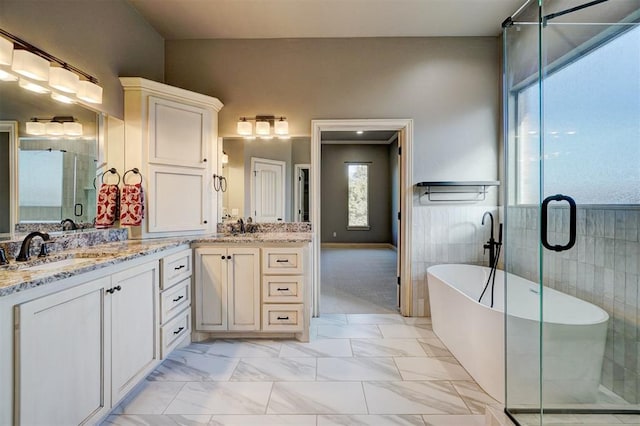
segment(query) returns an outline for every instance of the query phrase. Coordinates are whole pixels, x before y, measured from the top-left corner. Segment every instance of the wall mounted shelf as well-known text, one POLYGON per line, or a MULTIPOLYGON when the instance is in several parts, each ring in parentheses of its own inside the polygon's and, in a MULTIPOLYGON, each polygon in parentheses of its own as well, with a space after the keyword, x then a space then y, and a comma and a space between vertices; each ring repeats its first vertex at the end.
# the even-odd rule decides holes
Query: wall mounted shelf
POLYGON ((428 181, 416 183, 416 187, 426 188, 426 191, 421 195, 428 195, 429 201, 440 202, 467 202, 484 201, 489 187, 501 185, 499 181, 428 181), (467 194, 467 196, 457 196, 457 194, 467 194))

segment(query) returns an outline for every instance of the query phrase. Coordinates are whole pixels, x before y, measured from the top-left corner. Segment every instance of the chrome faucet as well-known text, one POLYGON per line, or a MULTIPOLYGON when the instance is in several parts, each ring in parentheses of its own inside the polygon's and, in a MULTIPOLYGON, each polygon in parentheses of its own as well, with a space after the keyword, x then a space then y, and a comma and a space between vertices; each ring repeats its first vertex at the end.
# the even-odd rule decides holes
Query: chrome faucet
POLYGON ((67 230, 67 224, 69 224, 71 230, 77 230, 78 228, 77 224, 71 219, 69 218, 67 218, 61 221, 62 228, 63 232, 65 230, 67 230))
POLYGON ((239 218, 238 220, 239 228, 239 232, 243 234, 245 233, 245 226, 244 222, 242 218, 239 218))
MULTIPOLYGON (((497 242, 494 238, 494 221, 492 213, 487 210, 483 215, 481 224, 484 225, 485 223, 485 219, 488 215, 491 221, 490 228, 490 239, 483 245, 484 251, 489 250, 489 257, 490 267, 494 267, 495 263, 496 251, 496 247, 501 244, 501 241, 497 242)), ((501 239, 501 231, 500 233, 500 241, 501 239)))
MULTIPOLYGON (((34 237, 38 237, 42 238, 43 242, 50 240, 49 234, 36 231, 28 234, 24 239, 21 246, 18 256, 16 257, 16 261, 25 261, 29 260, 30 256, 30 250, 31 242, 34 237)), ((40 252, 42 253, 46 253, 46 249, 40 252)))

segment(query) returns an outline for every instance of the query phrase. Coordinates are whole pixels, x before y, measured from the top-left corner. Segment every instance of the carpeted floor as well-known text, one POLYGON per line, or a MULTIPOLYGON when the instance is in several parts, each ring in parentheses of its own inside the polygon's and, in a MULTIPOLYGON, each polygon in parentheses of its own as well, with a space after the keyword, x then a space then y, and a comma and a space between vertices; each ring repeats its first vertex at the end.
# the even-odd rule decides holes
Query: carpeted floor
POLYGON ((321 314, 337 313, 344 314, 390 313, 398 313, 397 302, 396 251, 386 248, 322 248, 321 255, 321 286, 320 309, 321 314))

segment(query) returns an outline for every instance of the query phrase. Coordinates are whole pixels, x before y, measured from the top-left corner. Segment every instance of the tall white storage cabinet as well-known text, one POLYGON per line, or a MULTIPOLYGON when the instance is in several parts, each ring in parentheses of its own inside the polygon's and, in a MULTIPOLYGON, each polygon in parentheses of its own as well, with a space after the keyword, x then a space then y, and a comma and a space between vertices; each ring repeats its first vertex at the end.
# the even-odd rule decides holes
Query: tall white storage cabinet
MULTIPOLYGON (((212 186, 212 175, 216 172, 218 163, 217 116, 223 105, 218 99, 197 93, 136 77, 120 77, 125 94, 125 132, 124 165, 126 170, 137 168, 142 175, 145 194, 145 218, 141 226, 131 227, 130 234, 132 238, 159 237, 186 234, 214 232, 218 219, 218 197, 212 186)), ((127 177, 127 183, 137 182, 138 177, 130 173, 127 177)))

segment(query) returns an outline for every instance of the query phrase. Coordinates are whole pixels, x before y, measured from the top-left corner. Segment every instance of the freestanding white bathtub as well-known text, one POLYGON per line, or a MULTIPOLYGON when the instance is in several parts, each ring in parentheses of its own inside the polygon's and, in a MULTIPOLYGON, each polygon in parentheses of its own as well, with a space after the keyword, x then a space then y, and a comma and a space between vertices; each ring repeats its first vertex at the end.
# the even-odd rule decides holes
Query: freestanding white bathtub
MULTIPOLYGON (((494 307, 490 308, 490 285, 480 304, 478 300, 491 270, 486 267, 458 264, 430 266, 427 271, 431 312, 434 332, 482 388, 497 401, 505 402, 505 369, 508 369, 509 406, 540 404, 539 392, 540 384, 540 307, 539 284, 508 273, 508 295, 506 324, 508 344, 505 363, 504 271, 497 270, 494 293, 494 307)), ((594 402, 600 382, 607 328, 608 314, 598 306, 544 286, 543 290, 542 365, 544 385, 542 402, 556 404, 577 404, 594 402)))

